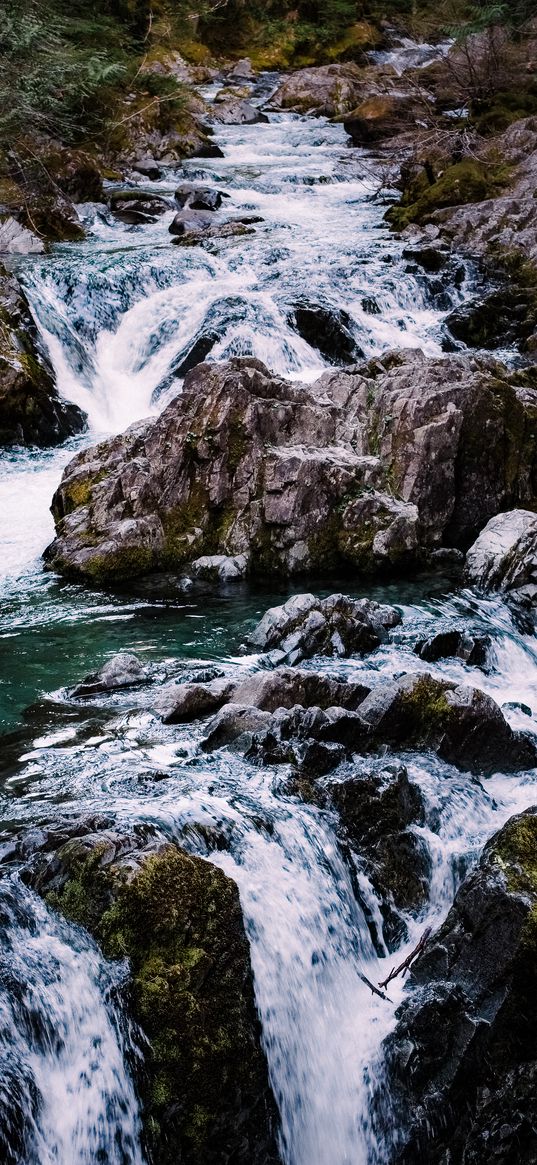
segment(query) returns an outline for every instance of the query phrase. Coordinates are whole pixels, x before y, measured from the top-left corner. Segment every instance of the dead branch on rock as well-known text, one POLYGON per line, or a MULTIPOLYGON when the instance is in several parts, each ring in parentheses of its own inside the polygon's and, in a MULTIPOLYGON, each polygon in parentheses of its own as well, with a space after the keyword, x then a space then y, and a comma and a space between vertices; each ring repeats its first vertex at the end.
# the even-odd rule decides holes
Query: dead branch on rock
POLYGON ((370 989, 373 993, 385 1001, 392 1002, 387 995, 376 987, 362 972, 358 972, 360 978, 370 989))
POLYGON ((392 970, 384 981, 379 983, 379 988, 386 988, 389 983, 395 978, 409 970, 412 964, 423 951, 431 934, 431 929, 429 926, 425 931, 414 949, 400 965, 392 970))

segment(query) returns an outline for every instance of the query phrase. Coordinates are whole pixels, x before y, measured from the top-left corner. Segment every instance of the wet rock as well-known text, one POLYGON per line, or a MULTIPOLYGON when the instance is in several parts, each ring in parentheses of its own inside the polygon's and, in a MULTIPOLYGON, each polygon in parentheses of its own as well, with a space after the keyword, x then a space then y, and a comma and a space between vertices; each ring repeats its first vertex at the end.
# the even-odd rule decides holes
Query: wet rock
POLYGON ((112 192, 109 196, 109 206, 114 216, 129 225, 134 225, 154 222, 158 217, 166 212, 170 207, 168 200, 157 195, 151 195, 138 190, 121 190, 112 192))
POLYGON ((465 570, 467 580, 481 590, 498 590, 510 595, 516 600, 528 606, 537 606, 537 514, 528 510, 513 510, 499 515, 489 521, 467 554, 465 570))
POLYGON ((475 636, 464 630, 455 628, 445 630, 417 643, 414 648, 414 652, 425 662, 435 662, 440 659, 453 657, 461 659, 470 666, 485 667, 488 661, 488 657, 492 641, 489 636, 475 636))
POLYGON ((145 1135, 154 1165, 170 1165, 180 1159, 200 1165, 227 1159, 241 1165, 275 1165, 279 1160, 275 1141, 276 1117, 260 1035, 254 999, 248 944, 244 930, 237 888, 230 878, 208 862, 152 837, 150 830, 139 829, 129 835, 112 831, 86 834, 35 857, 23 876, 55 909, 92 932, 108 959, 129 959, 130 973, 129 1007, 132 1019, 140 1026, 148 1042, 139 1085, 143 1109, 145 1135))
POLYGON ((208 683, 199 682, 176 684, 164 689, 156 701, 155 709, 165 724, 175 724, 190 721, 214 712, 231 699, 237 685, 225 678, 218 678, 208 683))
POLYGON ((52 368, 41 352, 38 333, 25 295, 15 276, 0 266, 0 446, 25 445, 54 446, 86 428, 86 416, 77 406, 63 400, 56 390, 52 368))
POLYGON ((425 244, 417 244, 410 246, 406 246, 402 253, 404 258, 410 260, 416 264, 429 274, 435 274, 445 269, 450 260, 450 256, 449 251, 441 246, 433 246, 425 244))
POLYGON ((425 841, 411 827, 425 825, 425 804, 419 787, 409 779, 406 769, 402 766, 389 766, 379 771, 329 779, 325 786, 331 804, 337 811, 346 835, 364 862, 365 868, 381 899, 385 938, 391 950, 405 937, 406 927, 398 912, 416 912, 426 904, 432 867, 431 858, 425 841))
POLYGON ((205 224, 199 229, 189 227, 184 233, 171 239, 174 245, 185 246, 193 246, 209 244, 214 240, 248 236, 254 233, 254 228, 251 224, 263 221, 257 216, 248 216, 244 218, 216 224, 205 224))
POLYGON ((222 158, 225 156, 223 150, 215 143, 209 141, 205 141, 192 152, 191 156, 193 157, 211 159, 218 158, 222 158))
POLYGON ((132 164, 132 169, 138 173, 152 181, 158 181, 162 176, 163 170, 152 156, 146 156, 135 159, 132 164))
POLYGON ((278 109, 291 109, 303 113, 312 112, 320 116, 335 117, 346 113, 356 105, 363 92, 364 84, 363 72, 353 62, 297 70, 283 81, 271 98, 271 107, 278 109))
POLYGON ((531 736, 512 730, 495 701, 479 689, 438 680, 427 674, 408 674, 401 679, 378 683, 358 708, 360 716, 368 724, 373 737, 377 742, 433 748, 440 757, 462 769, 476 773, 507 772, 534 767, 537 762, 537 745, 531 736))
POLYGON ((58 535, 46 555, 57 570, 94 579, 128 578, 155 570, 176 570, 205 555, 247 556, 252 574, 290 575, 350 569, 361 575, 414 569, 442 546, 465 550, 492 515, 514 504, 536 505, 537 453, 533 434, 537 392, 526 371, 510 372, 495 362, 462 356, 427 359, 421 351, 388 354, 356 368, 327 372, 313 385, 299 385, 276 377, 254 358, 238 358, 223 364, 201 364, 186 375, 183 392, 157 417, 78 455, 67 468, 52 504, 58 535))
POLYGON ((289 318, 289 322, 303 339, 322 354, 326 359, 335 364, 355 364, 364 354, 354 337, 352 330, 353 322, 350 316, 343 310, 315 305, 302 306, 298 304, 289 318))
POLYGON ((533 322, 529 312, 530 293, 517 292, 515 287, 511 287, 507 296, 505 292, 495 292, 483 299, 474 300, 464 304, 448 314, 444 322, 453 337, 470 347, 491 349, 504 348, 529 338, 533 330, 533 322))
POLYGON ((113 691, 139 685, 148 679, 148 673, 136 655, 130 653, 122 652, 112 657, 96 672, 89 675, 72 690, 72 695, 78 697, 113 691))
POLYGON ((248 559, 246 555, 241 555, 233 557, 222 555, 209 555, 200 558, 191 563, 189 569, 193 576, 207 581, 225 583, 239 580, 245 578, 248 568, 248 559))
POLYGON ((268 116, 255 106, 248 101, 243 99, 235 99, 213 106, 211 114, 213 121, 226 125, 250 125, 270 122, 268 116))
POLYGON ((169 227, 169 233, 176 235, 198 234, 212 225, 212 215, 210 211, 194 210, 191 206, 187 205, 184 209, 178 212, 174 217, 169 227))
POLYGON ((537 1089, 537 1014, 534 1004, 537 987, 536 933, 537 889, 537 809, 515 816, 486 846, 479 866, 464 882, 447 917, 414 966, 406 999, 399 1010, 397 1027, 385 1044, 386 1086, 383 1094, 377 1093, 373 1109, 382 1143, 394 1146, 387 1158, 391 1165, 414 1165, 418 1160, 433 1165, 492 1162, 532 1165, 537 1145, 536 1109, 537 1089))
POLYGON ((209 725, 207 735, 202 742, 202 748, 208 752, 224 747, 231 748, 243 753, 248 752, 256 735, 265 733, 272 728, 273 718, 270 712, 251 706, 243 706, 234 701, 225 705, 216 715, 209 725))
POLYGON ((222 191, 204 187, 197 186, 190 183, 183 183, 177 187, 175 194, 175 199, 181 209, 188 207, 194 210, 215 211, 221 207, 224 197, 228 197, 222 191))
POLYGON ((308 594, 293 597, 282 606, 269 609, 249 637, 251 645, 263 651, 276 651, 281 660, 293 664, 316 655, 345 656, 372 651, 388 638, 388 631, 399 624, 401 619, 395 609, 365 599, 355 600, 343 595, 332 595, 324 600, 308 594))
POLYGON ((229 79, 246 80, 254 80, 256 75, 249 58, 240 58, 227 75, 229 79))
POLYGON ((344 121, 344 128, 351 138, 354 146, 365 146, 391 138, 402 131, 406 131, 419 121, 422 126, 427 116, 427 104, 419 101, 414 93, 391 93, 369 97, 346 115, 344 121))
POLYGON ((328 675, 311 671, 302 671, 296 668, 277 668, 273 670, 264 670, 247 675, 236 687, 233 698, 234 702, 272 712, 278 709, 291 709, 297 706, 325 708, 337 705, 346 708, 355 709, 365 697, 369 690, 368 686, 360 683, 340 681, 328 675))

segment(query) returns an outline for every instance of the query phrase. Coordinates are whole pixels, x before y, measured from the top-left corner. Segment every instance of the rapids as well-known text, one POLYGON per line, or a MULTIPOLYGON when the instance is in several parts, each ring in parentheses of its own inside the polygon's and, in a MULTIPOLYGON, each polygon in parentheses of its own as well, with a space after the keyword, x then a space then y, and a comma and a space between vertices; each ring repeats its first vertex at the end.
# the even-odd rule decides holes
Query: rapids
MULTIPOLYGON (((231 211, 263 216, 254 234, 197 247, 172 247, 168 230, 172 209, 151 226, 124 227, 95 205, 82 208, 90 232, 85 242, 26 260, 22 274, 63 394, 87 410, 91 432, 56 452, 11 451, 0 460, 0 538, 2 547, 0 723, 3 727, 1 801, 4 876, 0 906, 3 952, 0 968, 0 1056, 3 1103, 13 1115, 13 1135, 21 1136, 16 1165, 85 1165, 101 1159, 116 1165, 142 1165, 140 1118, 130 1070, 138 1039, 125 1025, 118 990, 123 969, 107 965, 82 931, 59 920, 20 883, 8 864, 12 834, 59 818, 111 812, 124 823, 145 822, 222 867, 239 885, 272 1084, 281 1115, 281 1148, 284 1165, 371 1165, 384 1161, 386 1146, 376 1143, 368 1115, 369 1096, 382 1069, 378 1054, 404 986, 391 983, 388 1001, 372 995, 362 976, 376 983, 415 943, 424 928, 443 919, 459 882, 486 840, 512 813, 535 801, 535 773, 476 781, 427 754, 400 757, 425 794, 429 814, 422 832, 434 859, 430 901, 422 917, 410 920, 408 947, 390 957, 378 939, 380 906, 357 857, 341 849, 332 815, 288 795, 279 769, 261 770, 224 751, 208 757, 199 750, 201 726, 165 727, 151 711, 152 692, 186 659, 211 660, 226 673, 260 661, 240 654, 245 635, 266 607, 292 594, 286 587, 237 585, 216 595, 181 591, 172 579, 104 595, 44 574, 39 557, 53 530, 47 507, 63 467, 76 448, 159 410, 181 383, 175 374, 200 335, 215 334, 210 360, 253 353, 281 375, 312 380, 327 364, 297 333, 288 320, 294 303, 304 301, 348 311, 357 342, 367 357, 391 347, 420 346, 433 355, 441 350, 443 314, 464 294, 464 286, 438 297, 428 280, 408 272, 401 245, 383 226, 384 199, 374 158, 347 147, 341 125, 273 113, 269 125, 216 128, 224 159, 190 162, 146 189, 171 197, 178 178, 219 184, 230 196, 231 211), (150 667, 153 687, 74 704, 66 688, 119 650, 135 651, 150 667)), ((404 621, 391 643, 364 659, 338 663, 340 673, 357 678, 365 672, 373 679, 422 666, 409 645, 446 619, 493 636, 495 661, 486 676, 455 660, 427 666, 433 673, 484 687, 500 703, 524 704, 537 714, 537 656, 534 639, 516 625, 502 602, 454 591, 449 579, 425 576, 412 584, 357 588, 344 579, 340 588, 397 603, 404 621)), ((516 708, 508 713, 515 725, 535 730, 537 722, 516 708)), ((321 593, 339 589, 333 579, 321 593)))

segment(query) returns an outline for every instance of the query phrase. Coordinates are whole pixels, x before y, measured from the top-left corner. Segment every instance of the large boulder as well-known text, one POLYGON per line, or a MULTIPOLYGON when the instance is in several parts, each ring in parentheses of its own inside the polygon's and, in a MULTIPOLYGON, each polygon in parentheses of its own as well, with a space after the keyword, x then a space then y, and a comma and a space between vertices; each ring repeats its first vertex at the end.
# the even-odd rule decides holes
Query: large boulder
POLYGON ((307 572, 352 569, 363 574, 412 567, 441 546, 466 549, 491 516, 507 506, 537 503, 537 453, 533 436, 537 406, 537 376, 509 371, 496 362, 463 356, 428 359, 420 352, 404 351, 350 369, 327 372, 315 384, 306 386, 279 379, 253 358, 235 359, 221 365, 200 365, 186 376, 183 391, 160 416, 77 456, 67 468, 52 503, 58 536, 46 553, 49 565, 63 573, 100 580, 126 578, 156 570, 179 570, 202 555, 247 555, 251 573, 290 575, 307 572))
POLYGON ((56 390, 52 369, 40 351, 38 334, 25 295, 15 276, 0 266, 0 446, 32 444, 43 446, 55 445, 86 428, 86 415, 75 405, 62 400, 56 390))
POLYGON ((415 93, 386 93, 371 96, 347 113, 344 120, 344 127, 355 146, 367 146, 393 137, 397 134, 412 129, 418 121, 423 125, 427 112, 427 107, 423 101, 419 101, 415 93))
POLYGON ((76 697, 111 692, 139 685, 148 679, 148 672, 135 654, 124 652, 120 652, 107 661, 99 670, 86 676, 72 691, 72 695, 76 697))
POLYGON ((466 562, 466 579, 481 590, 499 590, 526 604, 537 606, 537 514, 527 510, 514 510, 499 514, 489 521, 467 553, 466 562))
POLYGON ((148 1042, 139 1083, 145 1134, 154 1165, 173 1165, 180 1160, 196 1165, 219 1165, 224 1159, 242 1165, 276 1165, 279 1159, 275 1141, 276 1116, 256 1013, 249 953, 236 884, 212 864, 151 836, 151 831, 138 829, 129 835, 101 822, 97 831, 91 822, 63 831, 61 825, 40 832, 41 845, 25 866, 21 875, 54 909, 91 931, 108 959, 130 960, 129 1006, 132 1019, 140 1026, 148 1042))
POLYGON ((271 98, 271 106, 277 109, 289 109, 303 113, 313 113, 330 117, 334 117, 345 114, 356 105, 364 90, 364 71, 351 62, 308 68, 296 71, 283 81, 271 98))
POLYGON ((234 98, 230 100, 216 104, 212 107, 211 114, 212 120, 218 123, 226 125, 248 125, 268 123, 269 119, 259 108, 247 100, 234 98))
POLYGON ((426 673, 409 673, 399 680, 383 681, 376 685, 358 708, 359 715, 368 725, 373 739, 379 744, 388 743, 396 745, 431 748, 443 759, 459 768, 477 773, 506 772, 535 767, 537 763, 537 741, 532 735, 512 730, 495 700, 479 689, 436 679, 426 673))
POLYGON ((399 1010, 397 1027, 385 1044, 386 1080, 373 1105, 379 1140, 387 1147, 386 1159, 389 1165, 444 1165, 448 1161, 454 1165, 534 1165, 537 1152, 537 1010, 534 1004, 537 990, 537 810, 533 808, 513 819, 486 846, 479 866, 462 885, 445 922, 428 943, 412 971, 407 998, 399 1010))
POLYGON ((269 609, 249 637, 249 642, 259 649, 276 653, 280 661, 294 664, 318 654, 339 657, 372 651, 388 638, 388 631, 400 623, 401 617, 395 609, 366 599, 355 600, 343 595, 334 595, 322 599, 307 594, 295 596, 279 607, 269 609))

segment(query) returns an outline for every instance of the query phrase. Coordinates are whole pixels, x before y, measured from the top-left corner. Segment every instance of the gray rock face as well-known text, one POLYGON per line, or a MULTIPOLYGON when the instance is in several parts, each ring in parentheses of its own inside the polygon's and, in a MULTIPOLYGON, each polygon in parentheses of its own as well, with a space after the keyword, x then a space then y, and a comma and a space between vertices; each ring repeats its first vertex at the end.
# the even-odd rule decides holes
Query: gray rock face
POLYGON ((249 638, 250 644, 264 651, 275 651, 279 661, 294 664, 318 654, 340 657, 372 651, 388 638, 388 630, 399 624, 401 619, 395 609, 364 599, 354 600, 342 595, 334 595, 321 600, 312 595, 299 595, 290 599, 282 606, 268 610, 249 638))
POLYGON ((175 570, 204 555, 247 556, 251 573, 284 575, 351 568, 360 574, 412 567, 441 546, 467 547, 489 518, 508 505, 536 504, 537 454, 533 438, 537 390, 495 362, 459 356, 427 360, 422 353, 405 351, 344 371, 327 372, 312 386, 290 383, 270 374, 260 362, 249 357, 218 365, 200 365, 186 376, 183 392, 158 417, 77 456, 67 468, 52 504, 58 536, 46 554, 52 568, 71 575, 105 579, 123 578, 160 569, 175 570))
POLYGON ((24 293, 15 276, 0 266, 0 445, 27 445, 52 446, 83 430, 87 424, 85 414, 75 405, 61 399, 56 389, 52 369, 40 350, 38 333, 24 293))
POLYGON ((468 552, 466 559, 466 578, 481 590, 498 590, 512 594, 515 599, 533 606, 537 605, 537 514, 527 510, 512 510, 498 515, 489 521, 468 552))
POLYGON ((71 691, 73 696, 86 696, 102 692, 108 692, 137 685, 145 681, 148 677, 147 672, 138 658, 130 653, 122 652, 109 659, 97 672, 88 676, 71 691))
POLYGON ((537 856, 537 810, 533 808, 513 819, 487 844, 478 869, 465 880, 445 921, 413 968, 408 996, 399 1011, 397 1027, 385 1044, 386 1086, 374 1102, 378 1136, 389 1149, 385 1159, 392 1165, 444 1165, 448 1161, 455 1165, 534 1165, 537 1149, 537 1011, 534 1004, 537 987, 536 934, 537 883, 535 879, 537 856))
POLYGON ((191 721, 197 718, 214 712, 223 704, 231 699, 236 685, 225 679, 217 679, 209 683, 194 683, 173 684, 166 688, 160 693, 156 706, 156 710, 161 717, 164 723, 171 724, 191 721))

